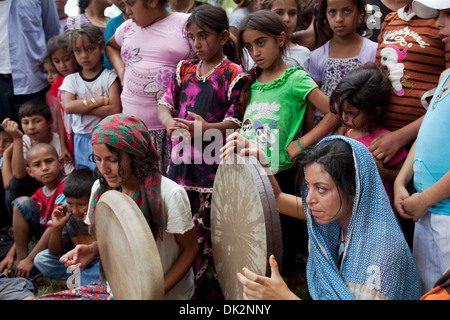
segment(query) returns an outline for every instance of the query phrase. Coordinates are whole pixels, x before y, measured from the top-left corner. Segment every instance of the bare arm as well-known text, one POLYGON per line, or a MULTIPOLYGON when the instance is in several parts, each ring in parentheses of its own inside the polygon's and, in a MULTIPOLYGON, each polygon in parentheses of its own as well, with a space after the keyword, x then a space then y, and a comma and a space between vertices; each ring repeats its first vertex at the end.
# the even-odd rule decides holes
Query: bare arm
POLYGON ((164 290, 165 294, 173 288, 185 275, 190 269, 199 251, 198 242, 195 233, 194 229, 191 229, 183 234, 175 234, 176 239, 181 248, 181 252, 180 254, 172 266, 164 276, 164 290))
POLYGON ((221 158, 227 159, 229 155, 235 152, 240 152, 241 155, 247 156, 254 155, 264 168, 271 184, 277 202, 277 206, 280 213, 302 220, 306 220, 306 217, 302 203, 302 199, 296 196, 282 192, 280 187, 273 174, 270 170, 264 152, 259 149, 237 132, 230 135, 227 139, 227 143, 221 150, 221 158))
POLYGON ((27 164, 24 158, 23 147, 23 133, 20 131, 18 123, 15 122, 6 118, 2 123, 6 132, 10 134, 13 139, 13 144, 12 142, 13 148, 11 158, 11 170, 13 177, 17 179, 21 179, 25 178, 26 174, 26 168, 27 164))
POLYGON ((120 80, 120 83, 123 85, 124 74, 125 70, 125 65, 122 59, 120 54, 121 48, 117 43, 113 35, 108 41, 106 45, 106 55, 111 64, 118 75, 120 80))

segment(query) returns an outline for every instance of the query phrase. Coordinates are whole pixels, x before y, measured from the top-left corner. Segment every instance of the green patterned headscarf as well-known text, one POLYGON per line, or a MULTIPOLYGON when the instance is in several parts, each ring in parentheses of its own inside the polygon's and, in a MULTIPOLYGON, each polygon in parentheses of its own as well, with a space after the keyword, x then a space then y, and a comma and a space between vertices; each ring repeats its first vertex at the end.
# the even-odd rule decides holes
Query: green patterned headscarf
MULTIPOLYGON (((157 161, 159 157, 150 139, 150 135, 146 126, 141 120, 133 116, 122 114, 116 114, 107 117, 94 127, 92 137, 92 144, 105 144, 113 147, 128 154, 142 158, 148 158, 152 160, 157 161)), ((161 190, 161 175, 156 169, 149 172, 145 178, 140 183, 133 197, 133 199, 141 210, 149 225, 155 238, 159 237, 163 239, 164 221, 160 198, 161 190)), ((95 207, 101 195, 105 192, 114 188, 100 184, 99 188, 94 194, 92 198, 90 209, 88 213, 92 228, 95 234, 95 207)), ((121 191, 120 187, 116 190, 121 191)))
POLYGON ((134 116, 118 113, 107 117, 94 127, 92 138, 92 144, 106 144, 133 155, 144 158, 148 157, 150 152, 154 159, 160 159, 150 139, 150 135, 146 126, 143 121, 134 116))

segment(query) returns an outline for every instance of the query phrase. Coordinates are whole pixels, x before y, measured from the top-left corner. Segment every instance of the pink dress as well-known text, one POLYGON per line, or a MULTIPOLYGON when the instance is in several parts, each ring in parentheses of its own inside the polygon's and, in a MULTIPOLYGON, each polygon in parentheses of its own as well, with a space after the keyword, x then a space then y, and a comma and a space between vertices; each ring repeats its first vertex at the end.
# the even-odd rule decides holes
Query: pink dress
POLYGON ((116 31, 114 35, 117 43, 121 48, 121 56, 125 64, 124 82, 121 97, 123 113, 138 117, 145 123, 150 131, 164 130, 164 126, 159 121, 157 116, 158 100, 165 92, 176 69, 178 62, 191 56, 191 49, 188 41, 184 36, 184 25, 189 15, 184 13, 174 12, 167 17, 145 28, 138 27, 131 19, 124 22, 116 31))
MULTIPOLYGON (((390 131, 380 126, 373 129, 372 132, 364 136, 355 139, 363 144, 368 147, 373 139, 377 136, 381 134, 386 132, 390 132, 390 131)), ((407 150, 403 147, 388 163, 385 167, 388 168, 394 166, 406 158, 408 154, 407 150)), ((391 183, 382 179, 386 192, 389 197, 392 209, 396 212, 394 205, 394 200, 393 187, 391 183)), ((344 134, 345 137, 349 129, 347 129, 344 134)))

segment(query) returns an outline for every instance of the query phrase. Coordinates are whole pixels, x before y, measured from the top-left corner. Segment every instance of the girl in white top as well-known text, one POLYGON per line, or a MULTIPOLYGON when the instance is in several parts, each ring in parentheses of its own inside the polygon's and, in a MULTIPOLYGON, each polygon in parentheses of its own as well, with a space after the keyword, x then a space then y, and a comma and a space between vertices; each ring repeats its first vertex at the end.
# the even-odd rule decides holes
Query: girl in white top
POLYGON ((92 153, 91 136, 93 128, 105 117, 122 111, 120 96, 120 84, 116 73, 104 68, 102 64, 102 59, 105 45, 103 33, 99 28, 91 24, 84 24, 78 29, 72 31, 70 37, 70 48, 73 52, 78 63, 82 68, 80 72, 71 74, 66 77, 60 88, 63 92, 63 106, 67 114, 73 114, 72 119, 72 129, 74 133, 74 149, 75 167, 78 169, 84 168, 95 169, 95 164, 88 159, 92 153))

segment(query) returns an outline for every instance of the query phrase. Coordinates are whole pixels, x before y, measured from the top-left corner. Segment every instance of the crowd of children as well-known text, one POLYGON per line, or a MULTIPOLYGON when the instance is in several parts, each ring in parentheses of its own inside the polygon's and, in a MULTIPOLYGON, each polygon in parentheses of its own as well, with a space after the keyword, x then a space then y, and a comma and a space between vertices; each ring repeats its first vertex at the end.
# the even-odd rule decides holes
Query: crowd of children
MULTIPOLYGON (((18 122, 6 117, 0 125, 0 164, 3 183, 1 221, 12 230, 14 242, 0 264, 0 272, 9 276, 60 282, 65 287, 74 277, 77 289, 39 298, 112 298, 111 292, 101 283, 102 272, 95 235, 95 207, 100 195, 107 190, 115 189, 133 198, 148 222, 157 243, 164 269, 165 299, 194 299, 223 298, 215 270, 211 243, 210 218, 215 174, 222 157, 220 151, 232 132, 237 144, 252 145, 264 153, 264 165, 273 175, 272 183, 282 196, 277 202, 279 206, 283 247, 282 268, 279 275, 285 284, 300 281, 295 266, 296 257, 300 254, 307 259, 311 222, 319 219, 307 214, 293 217, 285 212, 287 194, 298 195, 296 163, 321 144, 347 142, 365 163, 368 153, 373 157, 380 186, 373 186, 377 196, 391 204, 390 209, 380 209, 380 215, 392 215, 401 227, 389 229, 408 244, 421 281, 412 276, 416 269, 407 253, 403 253, 411 278, 396 279, 412 291, 390 295, 380 288, 380 293, 366 296, 415 300, 431 290, 450 265, 449 235, 450 204, 447 123, 450 92, 450 7, 445 0, 405 0, 407 5, 385 17, 377 43, 367 37, 365 0, 323 0, 308 3, 315 16, 309 23, 298 22, 307 2, 300 0, 243 1, 229 19, 225 10, 217 6, 199 3, 187 13, 170 11, 167 0, 112 1, 123 11, 102 29, 90 10, 47 41, 47 52, 41 63, 51 87, 44 100, 30 100, 20 105, 18 122), (312 41, 298 38, 300 24, 305 32, 314 26, 315 45, 302 46, 312 41), (82 269, 75 277, 67 270, 75 266, 82 269), (367 148, 360 152, 359 142, 367 148), (38 241, 30 248, 32 237, 38 241)), ((308 284, 315 297, 341 298, 346 295, 320 295, 324 282, 308 271, 308 284)), ((305 183, 324 201, 326 187, 305 183)), ((264 298, 241 274, 248 299, 249 292, 264 298)), ((353 203, 358 191, 339 196, 353 203)), ((326 164, 335 170, 336 166, 330 157, 326 164)), ((270 287, 272 282, 261 278, 260 282, 270 287)), ((367 195, 367 203, 377 202, 367 195)), ((22 297, 34 295, 27 291, 22 297)))

